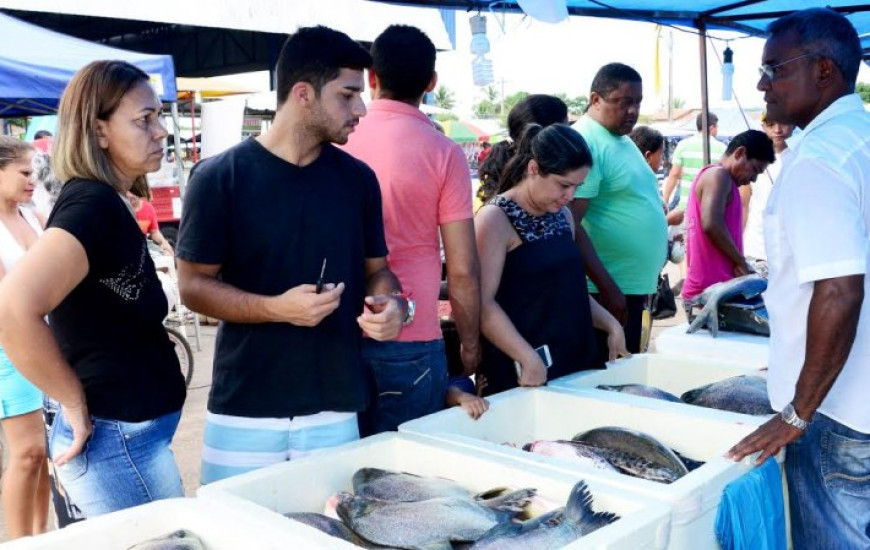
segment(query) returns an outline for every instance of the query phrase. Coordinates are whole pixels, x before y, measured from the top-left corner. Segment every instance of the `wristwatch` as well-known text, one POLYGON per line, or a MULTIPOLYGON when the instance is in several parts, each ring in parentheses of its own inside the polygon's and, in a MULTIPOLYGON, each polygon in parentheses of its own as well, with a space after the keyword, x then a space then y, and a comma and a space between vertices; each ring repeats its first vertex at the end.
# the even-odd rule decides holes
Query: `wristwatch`
POLYGON ((406 312, 402 322, 402 326, 407 326, 413 322, 415 316, 416 304, 411 294, 406 294, 397 292, 392 295, 406 304, 406 312))
POLYGON ((789 403, 782 411, 780 415, 783 422, 804 432, 809 426, 809 422, 802 419, 798 416, 792 403, 789 403))

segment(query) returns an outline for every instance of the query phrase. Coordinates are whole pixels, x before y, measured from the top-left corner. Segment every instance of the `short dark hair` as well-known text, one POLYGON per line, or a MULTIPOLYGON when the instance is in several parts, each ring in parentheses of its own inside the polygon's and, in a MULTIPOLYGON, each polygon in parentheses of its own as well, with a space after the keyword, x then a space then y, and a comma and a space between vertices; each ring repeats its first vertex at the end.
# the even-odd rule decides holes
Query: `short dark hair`
POLYGON ((300 81, 312 84, 318 96, 324 85, 338 77, 342 68, 362 70, 371 66, 372 58, 366 50, 344 33, 322 26, 302 27, 295 33, 289 36, 282 48, 276 65, 277 79, 277 100, 279 107, 286 101, 293 86, 300 81))
POLYGON ((52 137, 53 135, 50 131, 46 130, 40 130, 34 133, 34 141, 48 137, 52 137))
POLYGON ((568 108, 564 101, 555 96, 543 94, 533 94, 525 97, 516 103, 509 113, 507 120, 508 131, 509 135, 514 142, 518 142, 529 124, 537 124, 544 127, 559 123, 565 123, 568 117, 568 108))
POLYGON ((416 27, 404 25, 391 25, 374 40, 371 49, 373 61, 372 66, 378 77, 379 85, 396 101, 417 100, 422 96, 430 82, 435 71, 436 47, 425 33, 416 27))
POLYGON ((660 150, 664 145, 664 136, 657 130, 648 126, 641 125, 636 127, 630 132, 629 136, 636 145, 642 154, 650 153, 654 153, 660 150))
POLYGON ((731 155, 740 147, 745 147, 747 158, 755 160, 760 160, 769 163, 774 163, 776 158, 772 140, 764 132, 757 130, 747 130, 733 137, 726 149, 725 156, 731 155))
MULTIPOLYGON (((718 116, 711 112, 707 112, 708 123, 708 127, 714 126, 718 124, 718 116)), ((696 118, 696 127, 699 132, 703 129, 703 112, 700 112, 696 118)))
POLYGON ((592 165, 592 156, 590 150, 583 137, 576 131, 564 124, 554 124, 544 128, 539 125, 530 125, 519 142, 516 153, 506 166, 502 175, 499 190, 500 194, 516 186, 524 177, 529 162, 533 159, 537 162, 542 175, 554 174, 562 175, 574 170, 592 165))
POLYGON ((591 86, 590 91, 604 97, 617 88, 624 82, 641 83, 642 79, 640 75, 636 70, 629 66, 621 63, 609 63, 600 68, 593 79, 591 86))
POLYGON ((791 32, 795 32, 801 45, 807 53, 814 53, 832 60, 839 69, 850 86, 854 87, 862 57, 862 49, 860 40, 854 27, 844 15, 827 8, 812 8, 793 12, 770 23, 767 29, 772 38, 791 32))

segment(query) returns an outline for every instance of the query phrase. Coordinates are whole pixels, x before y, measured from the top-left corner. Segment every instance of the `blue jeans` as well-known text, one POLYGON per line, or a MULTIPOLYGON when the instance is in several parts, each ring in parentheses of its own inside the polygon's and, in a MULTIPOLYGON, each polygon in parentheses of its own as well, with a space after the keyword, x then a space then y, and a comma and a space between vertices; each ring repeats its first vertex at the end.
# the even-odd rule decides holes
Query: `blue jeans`
MULTIPOLYGON (((93 432, 81 453, 64 465, 56 468, 58 480, 71 504, 85 517, 91 517, 135 506, 156 500, 184 496, 181 478, 170 444, 180 419, 180 411, 142 422, 125 422, 92 417, 93 432)), ((49 451, 52 458, 62 454, 72 444, 72 431, 64 415, 60 411, 55 418, 49 434, 49 451)))
POLYGON ((363 344, 363 361, 374 377, 376 394, 370 409, 361 416, 360 425, 363 436, 386 431, 395 431, 400 424, 443 409, 447 385, 447 364, 443 340, 420 342, 382 342, 366 339, 363 344))
POLYGON ((823 549, 870 549, 870 435, 855 431, 817 412, 807 431, 801 438, 787 446, 786 471, 789 488, 792 538, 794 550, 823 549))

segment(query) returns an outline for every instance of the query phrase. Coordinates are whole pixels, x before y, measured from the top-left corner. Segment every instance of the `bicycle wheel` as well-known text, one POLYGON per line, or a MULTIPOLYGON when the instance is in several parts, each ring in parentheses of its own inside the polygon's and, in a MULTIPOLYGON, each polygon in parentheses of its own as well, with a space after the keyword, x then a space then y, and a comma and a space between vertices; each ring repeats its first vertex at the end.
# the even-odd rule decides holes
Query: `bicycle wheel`
POLYGON ((188 388, 192 379, 194 368, 194 357, 192 349, 186 338, 178 331, 172 328, 164 327, 178 357, 182 373, 185 379, 185 384, 188 388))

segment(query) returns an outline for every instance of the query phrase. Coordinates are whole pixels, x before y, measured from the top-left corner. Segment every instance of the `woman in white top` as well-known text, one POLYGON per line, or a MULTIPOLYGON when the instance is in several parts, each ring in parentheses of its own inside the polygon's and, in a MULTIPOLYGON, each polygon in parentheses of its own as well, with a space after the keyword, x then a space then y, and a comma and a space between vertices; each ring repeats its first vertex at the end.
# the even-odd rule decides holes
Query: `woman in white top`
MULTIPOLYGON (((4 351, 0 348, 0 422, 9 448, 11 460, 2 480, 2 503, 9 537, 14 538, 42 533, 47 527, 49 491, 44 428, 42 415, 43 395, 13 367, 4 351)), ((0 280, 4 277, 35 242, 42 231, 42 222, 33 211, 21 205, 31 202, 35 187, 32 164, 34 149, 28 143, 6 136, 0 136, 0 280)))

